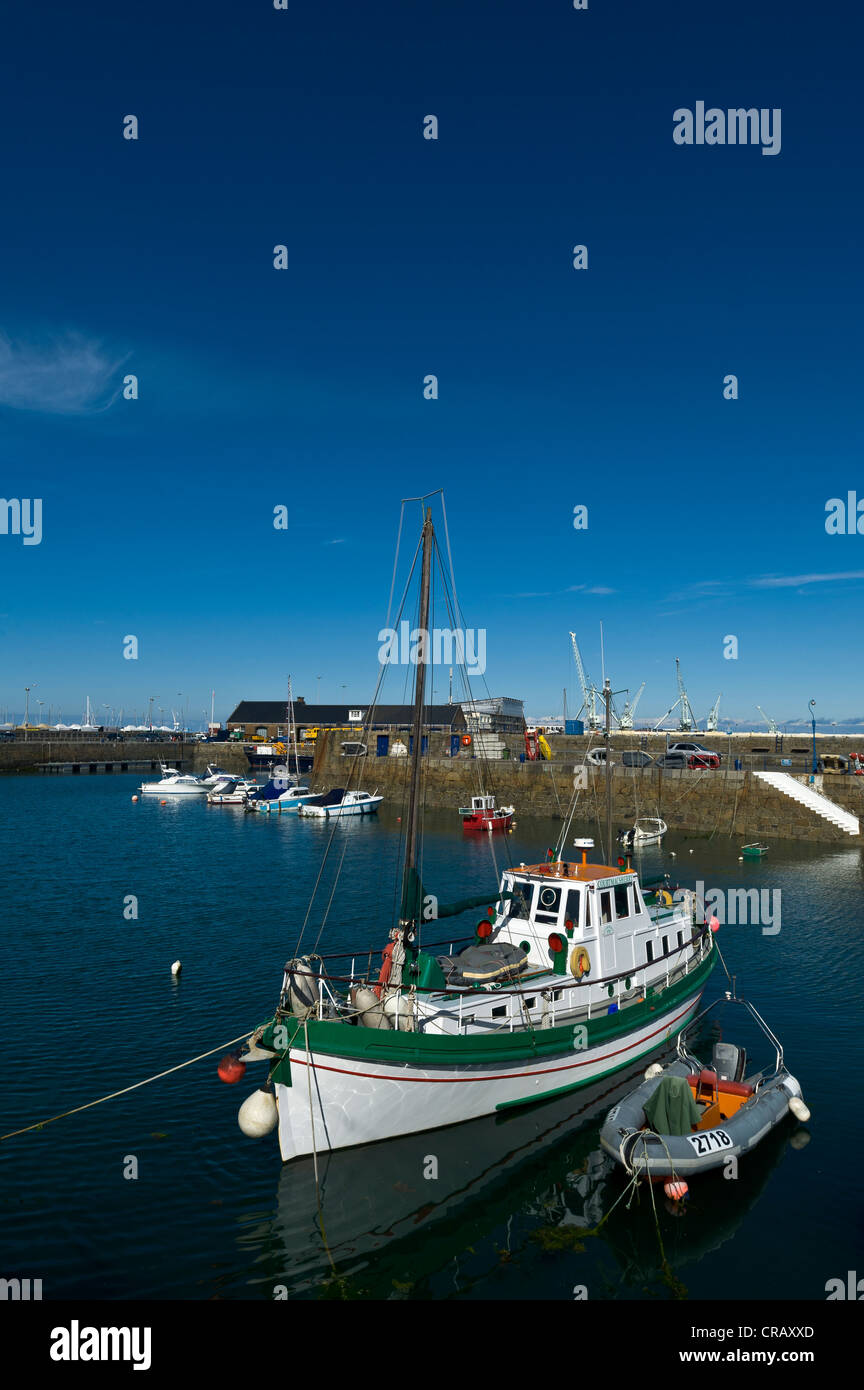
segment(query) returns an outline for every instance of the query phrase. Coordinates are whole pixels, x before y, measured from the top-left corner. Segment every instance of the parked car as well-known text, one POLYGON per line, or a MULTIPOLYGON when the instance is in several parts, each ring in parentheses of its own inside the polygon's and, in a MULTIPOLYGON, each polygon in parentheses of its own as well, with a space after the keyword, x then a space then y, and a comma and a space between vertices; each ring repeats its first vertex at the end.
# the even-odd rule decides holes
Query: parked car
POLYGON ((695 742, 684 742, 678 741, 667 746, 667 753, 682 753, 706 760, 696 765, 701 766, 720 766, 721 755, 695 742))
POLYGON ((635 750, 623 751, 621 759, 624 766, 643 767, 653 765, 654 760, 647 752, 635 750))

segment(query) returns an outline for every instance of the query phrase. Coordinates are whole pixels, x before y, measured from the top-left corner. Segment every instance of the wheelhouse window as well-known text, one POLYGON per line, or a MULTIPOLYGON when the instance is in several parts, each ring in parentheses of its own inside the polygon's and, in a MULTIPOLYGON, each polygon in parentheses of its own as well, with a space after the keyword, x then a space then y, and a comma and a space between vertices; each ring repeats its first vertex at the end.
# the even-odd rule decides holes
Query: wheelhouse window
POLYGON ((615 916, 620 919, 631 916, 628 885, 624 884, 614 887, 615 916))
POLYGON ((560 886, 554 886, 547 884, 542 884, 539 889, 535 916, 536 920, 545 923, 557 923, 561 902, 562 890, 560 886))
POLYGON ((534 885, 524 880, 515 880, 512 884, 513 896, 509 901, 505 900, 505 911, 509 911, 509 915, 528 920, 530 916, 534 885))
POLYGON ((568 889, 566 896, 565 915, 565 924, 570 921, 577 932, 581 924, 580 918, 582 895, 582 890, 578 889, 568 889))
POLYGON ((612 890, 603 890, 599 893, 600 913, 601 926, 611 924, 614 920, 613 903, 612 890))

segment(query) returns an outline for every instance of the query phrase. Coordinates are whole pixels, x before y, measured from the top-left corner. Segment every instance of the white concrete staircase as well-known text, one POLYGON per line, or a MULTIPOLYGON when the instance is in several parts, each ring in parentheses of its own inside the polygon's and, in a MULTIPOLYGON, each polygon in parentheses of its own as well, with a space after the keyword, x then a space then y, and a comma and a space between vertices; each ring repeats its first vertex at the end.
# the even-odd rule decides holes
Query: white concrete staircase
POLYGON ((851 835, 856 836, 860 834, 859 819, 823 795, 786 773, 762 771, 753 775, 802 804, 851 835))

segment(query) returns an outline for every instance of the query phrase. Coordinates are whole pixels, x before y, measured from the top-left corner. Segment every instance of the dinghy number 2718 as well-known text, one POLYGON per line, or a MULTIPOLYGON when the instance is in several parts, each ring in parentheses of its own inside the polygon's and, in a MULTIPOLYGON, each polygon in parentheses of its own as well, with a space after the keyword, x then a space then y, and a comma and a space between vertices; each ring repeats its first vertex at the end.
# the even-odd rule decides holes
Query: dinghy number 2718
POLYGON ((697 1155, 705 1155, 711 1152, 728 1148, 733 1146, 733 1142, 728 1134, 723 1129, 714 1129, 703 1133, 696 1133, 686 1136, 697 1155))

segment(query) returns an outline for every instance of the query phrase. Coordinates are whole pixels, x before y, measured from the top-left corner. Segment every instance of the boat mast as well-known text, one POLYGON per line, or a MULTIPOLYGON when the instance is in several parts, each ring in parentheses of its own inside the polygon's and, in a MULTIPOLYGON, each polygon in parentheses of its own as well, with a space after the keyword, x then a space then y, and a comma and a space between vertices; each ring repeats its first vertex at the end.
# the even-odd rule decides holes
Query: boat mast
POLYGON ((605 747, 606 751, 605 764, 606 810, 606 862, 611 863, 611 830, 612 814, 611 791, 611 754, 610 741, 611 723, 610 716, 612 695, 610 682, 607 677, 604 681, 603 695, 605 706, 605 747))
POLYGON ((424 695, 426 678, 426 664, 429 658, 429 622, 431 562, 433 535, 431 509, 427 507, 422 534, 422 562, 419 619, 419 638, 416 666, 412 757, 405 844, 405 859, 403 875, 402 910, 403 926, 415 919, 419 904, 417 900, 417 877, 416 866, 420 802, 419 787, 421 764, 424 695))
POLYGON ((293 700, 291 678, 289 673, 288 680, 288 715, 289 719, 288 734, 289 745, 288 754, 288 761, 290 759, 291 744, 293 740, 295 758, 295 770, 299 782, 300 775, 299 762, 299 755, 297 745, 296 728, 294 714, 293 700))

